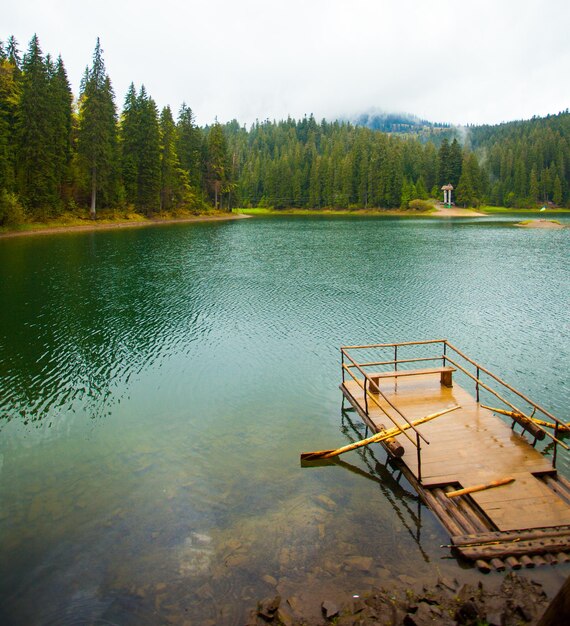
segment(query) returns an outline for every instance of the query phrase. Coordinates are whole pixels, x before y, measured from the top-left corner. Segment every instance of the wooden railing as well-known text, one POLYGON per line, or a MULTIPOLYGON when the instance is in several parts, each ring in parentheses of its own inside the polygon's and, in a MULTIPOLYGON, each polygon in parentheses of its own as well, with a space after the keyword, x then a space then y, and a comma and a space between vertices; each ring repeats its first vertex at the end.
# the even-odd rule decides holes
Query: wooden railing
POLYGON ((421 450, 420 439, 429 444, 428 440, 411 424, 411 420, 394 405, 378 387, 374 386, 374 393, 370 390, 371 381, 365 368, 392 366, 394 371, 398 371, 398 366, 416 363, 441 362, 442 366, 451 365, 464 374, 474 382, 476 399, 479 403, 481 389, 487 391, 508 407, 513 415, 513 428, 516 420, 534 436, 534 446, 538 439, 550 438, 553 442, 552 463, 556 465, 557 450, 559 445, 568 450, 568 445, 559 439, 560 432, 567 432, 567 425, 552 414, 496 375, 466 355, 446 339, 436 339, 412 342, 384 343, 365 345, 341 346, 342 381, 346 380, 348 374, 363 390, 366 416, 369 417, 369 404, 374 403, 396 426, 400 426, 380 403, 377 396, 381 397, 410 427, 415 433, 415 439, 404 431, 405 436, 416 446, 418 455, 418 468, 421 473, 421 450), (439 348, 436 354, 425 356, 418 356, 414 358, 398 358, 398 348, 410 349, 432 345, 439 348), (393 358, 359 362, 351 353, 364 350, 384 353, 388 350, 393 350, 393 358), (509 391, 531 408, 525 412, 517 407, 512 400, 504 397, 509 391), (543 421, 540 416, 550 420, 553 433, 535 420, 543 421), (483 374, 490 378, 492 382, 481 380, 483 374), (469 371, 468 367, 474 368, 475 372, 469 371), (499 391, 490 385, 498 386, 499 391), (360 379, 355 372, 361 374, 360 379))

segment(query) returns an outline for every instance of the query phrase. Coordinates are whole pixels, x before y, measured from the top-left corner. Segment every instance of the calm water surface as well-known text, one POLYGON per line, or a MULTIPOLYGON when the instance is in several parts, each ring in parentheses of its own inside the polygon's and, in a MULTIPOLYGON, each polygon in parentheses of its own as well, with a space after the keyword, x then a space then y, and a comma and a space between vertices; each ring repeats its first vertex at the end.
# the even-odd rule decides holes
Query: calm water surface
MULTIPOLYGON (((351 454, 345 460, 374 478, 345 467, 299 468, 299 451, 331 447, 364 435, 355 417, 341 416, 339 345, 445 337, 563 419, 569 419, 570 311, 570 230, 528 230, 511 227, 514 217, 453 220, 282 217, 0 240, 0 624, 240 624, 259 598, 270 595, 293 596, 308 613, 333 594, 355 594, 393 582, 436 581, 439 574, 478 580, 482 575, 460 566, 443 547, 449 538, 429 510, 422 506, 409 486, 385 467, 381 449, 351 454)), ((531 572, 554 591, 570 570, 565 566, 531 572)), ((569 476, 568 456, 559 464, 569 476)))

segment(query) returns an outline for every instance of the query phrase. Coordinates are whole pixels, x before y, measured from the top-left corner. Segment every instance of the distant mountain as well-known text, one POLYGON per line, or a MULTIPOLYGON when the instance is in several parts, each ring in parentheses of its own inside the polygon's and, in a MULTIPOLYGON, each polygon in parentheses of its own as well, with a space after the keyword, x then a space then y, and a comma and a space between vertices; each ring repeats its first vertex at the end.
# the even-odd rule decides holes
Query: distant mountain
POLYGON ((438 146, 446 137, 449 139, 459 135, 457 129, 451 125, 446 123, 436 123, 425 120, 411 114, 403 113, 389 113, 376 110, 358 114, 350 118, 344 118, 355 125, 366 127, 391 134, 404 135, 412 135, 418 139, 423 143, 431 141, 438 146))

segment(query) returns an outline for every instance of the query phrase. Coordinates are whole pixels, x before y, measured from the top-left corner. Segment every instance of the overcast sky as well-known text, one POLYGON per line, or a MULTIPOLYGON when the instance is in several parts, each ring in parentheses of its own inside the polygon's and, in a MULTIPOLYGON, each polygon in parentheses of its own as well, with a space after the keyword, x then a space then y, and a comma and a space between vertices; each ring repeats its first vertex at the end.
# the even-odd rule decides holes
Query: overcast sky
POLYGON ((200 125, 236 118, 241 123, 313 114, 319 119, 354 115, 374 109, 390 112, 408 112, 429 120, 459 124, 495 123, 558 112, 570 107, 570 0, 153 0, 19 0, 3 3, 0 40, 14 34, 24 52, 33 34, 37 33, 44 53, 62 54, 75 95, 86 64, 90 64, 97 35, 101 40, 106 65, 121 109, 128 84, 144 85, 160 107, 170 104, 176 114, 183 100, 192 108, 200 125))

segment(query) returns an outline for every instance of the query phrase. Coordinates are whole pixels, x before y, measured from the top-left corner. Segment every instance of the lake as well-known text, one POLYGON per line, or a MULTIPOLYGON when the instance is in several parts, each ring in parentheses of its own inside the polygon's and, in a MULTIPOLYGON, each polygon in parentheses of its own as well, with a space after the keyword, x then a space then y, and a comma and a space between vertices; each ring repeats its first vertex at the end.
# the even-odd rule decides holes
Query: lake
MULTIPOLYGON (((274 217, 5 239, 0 241, 0 623, 9 625, 64 624, 240 624, 259 599, 281 593, 310 613, 323 599, 360 594, 380 585, 435 583, 439 575, 497 582, 501 574, 483 575, 458 563, 444 547, 449 536, 402 478, 387 466, 381 449, 346 455, 347 461, 381 481, 342 467, 300 468, 300 451, 335 447, 365 435, 354 413, 341 415, 340 345, 445 338, 562 419, 569 420, 570 310, 570 230, 527 230, 513 227, 515 215, 474 219, 432 219, 360 217, 274 217)), ((555 591, 570 571, 566 565, 525 572, 555 591)), ((568 453, 560 455, 558 466, 569 477, 568 453)))

